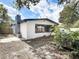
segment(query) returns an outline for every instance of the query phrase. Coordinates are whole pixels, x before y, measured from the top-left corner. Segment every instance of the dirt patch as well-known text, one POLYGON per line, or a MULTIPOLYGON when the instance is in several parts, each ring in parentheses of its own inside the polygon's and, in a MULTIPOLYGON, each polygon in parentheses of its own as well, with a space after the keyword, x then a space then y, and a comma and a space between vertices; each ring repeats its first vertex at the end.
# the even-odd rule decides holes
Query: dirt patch
POLYGON ((58 50, 55 42, 53 42, 52 37, 46 37, 48 38, 44 38, 42 39, 38 38, 37 40, 35 39, 36 40, 23 41, 25 42, 29 44, 29 45, 35 49, 36 50, 32 52, 36 53, 39 57, 40 55, 41 59, 71 59, 69 57, 70 53, 68 52, 63 52, 58 50))

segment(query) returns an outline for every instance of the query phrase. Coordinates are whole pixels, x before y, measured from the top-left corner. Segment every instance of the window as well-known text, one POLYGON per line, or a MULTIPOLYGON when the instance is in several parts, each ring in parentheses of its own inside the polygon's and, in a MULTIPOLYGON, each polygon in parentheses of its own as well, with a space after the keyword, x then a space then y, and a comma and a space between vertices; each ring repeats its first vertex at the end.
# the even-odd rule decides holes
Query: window
POLYGON ((36 24, 35 27, 35 32, 38 33, 50 32, 50 26, 52 25, 48 25, 36 24))

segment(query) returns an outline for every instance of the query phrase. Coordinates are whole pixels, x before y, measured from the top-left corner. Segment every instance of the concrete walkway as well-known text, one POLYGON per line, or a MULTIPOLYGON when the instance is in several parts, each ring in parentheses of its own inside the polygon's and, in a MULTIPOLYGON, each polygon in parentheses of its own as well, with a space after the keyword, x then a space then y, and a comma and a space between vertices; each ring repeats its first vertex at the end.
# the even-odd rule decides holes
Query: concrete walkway
POLYGON ((19 41, 21 40, 17 37, 13 36, 11 37, 7 37, 3 39, 0 39, 0 43, 5 43, 15 41, 19 41))
POLYGON ((39 59, 41 58, 37 57, 35 53, 33 52, 34 50, 31 46, 26 43, 22 41, 18 38, 13 36, 14 37, 9 37, 2 39, 0 39, 0 59, 39 59))

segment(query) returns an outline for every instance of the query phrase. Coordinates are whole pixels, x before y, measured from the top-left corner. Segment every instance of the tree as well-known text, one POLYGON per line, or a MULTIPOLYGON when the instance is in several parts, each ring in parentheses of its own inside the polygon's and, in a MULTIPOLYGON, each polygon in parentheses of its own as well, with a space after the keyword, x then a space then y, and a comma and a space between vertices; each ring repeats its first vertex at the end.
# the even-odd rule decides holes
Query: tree
POLYGON ((4 33, 9 33, 10 31, 10 22, 11 18, 9 17, 7 13, 7 9, 5 8, 4 7, 1 3, 0 6, 0 19, 2 19, 1 23, 0 24, 0 35, 2 33, 6 34, 4 33))
POLYGON ((61 19, 60 17, 60 22, 61 22, 67 26, 65 27, 72 27, 72 23, 73 25, 77 20, 78 22, 79 16, 78 12, 72 7, 66 6, 65 6, 64 10, 60 13, 61 19))
POLYGON ((0 4, 0 18, 4 19, 2 20, 7 20, 8 19, 7 10, 7 8, 6 10, 2 4, 0 4))
POLYGON ((37 5, 35 4, 39 3, 40 0, 15 0, 15 4, 18 9, 20 9, 24 6, 26 6, 28 9, 32 3, 32 5, 37 5))
MULTIPOLYGON (((65 27, 69 28, 68 27, 79 27, 77 26, 78 22, 77 21, 79 20, 79 0, 69 0, 71 2, 68 3, 64 6, 64 10, 60 13, 60 22, 64 23, 66 25, 65 27), (75 24, 76 22, 77 24, 75 24)), ((66 1, 66 0, 65 0, 66 1)), ((67 1, 68 1, 68 0, 67 1)))
MULTIPOLYGON (((20 9, 24 6, 27 6, 25 7, 30 8, 31 5, 35 5, 34 6, 38 4, 40 1, 41 0, 15 0, 14 5, 15 3, 16 8, 20 9)), ((70 1, 64 0, 58 0, 58 4, 61 4, 66 1, 68 2, 70 1)), ((49 1, 47 0, 46 0, 47 2, 49 1)))

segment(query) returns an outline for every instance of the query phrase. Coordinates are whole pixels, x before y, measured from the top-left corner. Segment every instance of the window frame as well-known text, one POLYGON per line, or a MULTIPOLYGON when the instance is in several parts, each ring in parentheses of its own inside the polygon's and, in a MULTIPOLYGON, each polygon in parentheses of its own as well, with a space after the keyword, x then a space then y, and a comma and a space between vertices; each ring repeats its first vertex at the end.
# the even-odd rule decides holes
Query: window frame
POLYGON ((35 24, 35 33, 40 33, 51 32, 50 29, 52 28, 49 28, 49 30, 45 28, 47 27, 45 26, 52 26, 52 25, 40 24, 35 24), (40 30, 42 31, 38 31, 38 27, 37 29, 38 26, 44 26, 45 30, 44 28, 44 31, 40 30))

